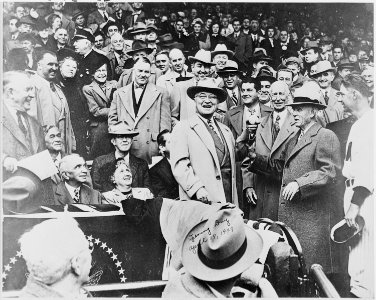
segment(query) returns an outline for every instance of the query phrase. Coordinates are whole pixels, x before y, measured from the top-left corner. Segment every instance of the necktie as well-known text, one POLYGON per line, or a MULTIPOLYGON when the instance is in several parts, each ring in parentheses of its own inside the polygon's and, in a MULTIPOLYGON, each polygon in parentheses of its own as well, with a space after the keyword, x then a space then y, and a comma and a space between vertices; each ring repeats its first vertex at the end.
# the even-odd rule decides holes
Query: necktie
POLYGON ((215 129, 213 124, 210 118, 209 120, 208 118, 207 122, 211 130, 213 130, 213 131, 219 139, 222 143, 222 141, 220 137, 215 129))
POLYGON ((56 89, 53 82, 50 82, 50 87, 53 92, 56 92, 56 89))
POLYGON ((328 91, 325 91, 324 98, 326 104, 327 106, 329 98, 328 95, 328 91))
POLYGON ((121 13, 119 12, 118 11, 116 15, 118 19, 121 19, 121 13))
POLYGON ((237 97, 234 90, 233 92, 232 90, 232 99, 235 105, 238 105, 238 101, 237 97))
POLYGON ((304 131, 302 130, 300 130, 300 135, 299 133, 298 141, 303 137, 304 133, 304 131))
POLYGON ((17 119, 19 127, 25 136, 27 136, 27 132, 28 132, 26 127, 25 126, 23 121, 23 117, 22 114, 24 114, 20 111, 16 111, 17 119))
POLYGON ((79 203, 80 200, 79 191, 81 189, 77 188, 74 190, 74 196, 73 200, 75 203, 79 203))
POLYGON ((105 12, 103 12, 103 16, 106 23, 108 20, 107 13, 105 12))
POLYGON ((276 136, 277 136, 280 130, 280 126, 279 122, 280 120, 280 116, 278 115, 277 114, 276 119, 274 124, 275 132, 276 136))
POLYGON ((252 115, 256 114, 256 110, 254 109, 248 109, 251 115, 252 115))

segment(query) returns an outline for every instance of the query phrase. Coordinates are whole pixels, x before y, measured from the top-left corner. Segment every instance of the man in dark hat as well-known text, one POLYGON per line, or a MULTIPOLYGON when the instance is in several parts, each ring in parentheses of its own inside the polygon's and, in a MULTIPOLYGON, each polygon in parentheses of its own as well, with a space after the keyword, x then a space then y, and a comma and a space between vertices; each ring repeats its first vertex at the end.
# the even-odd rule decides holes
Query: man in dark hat
POLYGON ((273 59, 269 56, 266 55, 266 53, 265 49, 261 48, 257 49, 256 49, 252 58, 252 68, 253 66, 252 73, 252 77, 257 77, 257 75, 261 67, 265 66, 269 66, 269 64, 273 62, 273 59))
MULTIPOLYGON (((117 24, 116 22, 112 21, 108 21, 102 30, 106 36, 105 42, 104 45, 107 46, 111 43, 111 38, 113 34, 118 33, 122 34, 122 27, 117 24)), ((102 51, 106 51, 108 50, 104 50, 102 51)))
POLYGON ((21 33, 31 33, 35 28, 35 24, 36 26, 34 19, 29 16, 25 16, 21 18, 20 18, 18 22, 17 23, 18 31, 21 33))
POLYGON ((130 153, 133 138, 139 134, 138 132, 133 130, 124 122, 121 121, 109 127, 109 134, 111 138, 111 142, 115 149, 114 151, 108 154, 98 157, 94 159, 91 172, 93 181, 93 187, 103 193, 111 190, 114 188, 113 183, 110 178, 114 171, 116 166, 116 162, 121 159, 125 160, 126 164, 130 167, 132 175, 132 187, 151 188, 149 177, 149 169, 146 161, 137 157, 130 153))
POLYGON ((331 197, 331 190, 341 167, 340 154, 340 147, 338 139, 333 132, 322 127, 316 121, 317 112, 327 106, 319 102, 320 94, 305 83, 301 88, 296 89, 293 103, 286 105, 291 106, 295 124, 299 130, 286 145, 282 156, 278 159, 271 159, 256 152, 253 147, 249 153, 250 162, 249 170, 257 174, 264 174, 281 181, 281 191, 278 201, 278 220, 284 223, 292 229, 299 238, 308 268, 314 263, 319 263, 327 275, 338 271, 337 261, 333 260, 333 249, 329 238, 330 234, 332 208, 335 200, 331 197))
POLYGON ((86 16, 87 16, 85 12, 79 9, 74 10, 72 16, 72 20, 75 24, 75 29, 85 29, 86 23, 86 16))
POLYGON ((259 81, 259 85, 258 87, 256 86, 257 91, 258 95, 258 99, 260 103, 270 107, 271 106, 270 99, 271 101, 271 97, 270 90, 271 84, 277 80, 274 75, 273 70, 271 67, 267 66, 262 66, 264 67, 261 67, 255 79, 259 81))
POLYGON ((224 203, 227 202, 238 204, 238 199, 236 186, 235 157, 235 142, 230 129, 213 118, 219 103, 224 102, 227 97, 227 93, 222 89, 217 87, 210 78, 205 80, 200 80, 197 85, 189 87, 187 91, 188 96, 195 101, 196 107, 196 113, 187 119, 179 122, 175 127, 172 133, 171 142, 174 146, 171 150, 171 166, 176 179, 180 186, 179 191, 180 199, 188 199, 200 201, 205 203, 220 202, 224 203))
POLYGON ((85 30, 78 29, 73 39, 73 45, 75 49, 75 52, 81 56, 81 58, 79 61, 78 77, 80 81, 80 86, 86 85, 91 83, 92 79, 92 75, 90 71, 90 66, 93 62, 103 58, 108 61, 108 79, 111 80, 111 74, 112 74, 109 60, 103 55, 93 50, 93 45, 95 40, 93 35, 89 32, 85 30))
MULTIPOLYGON (((341 81, 349 74, 353 71, 354 71, 355 67, 353 63, 352 63, 347 59, 341 59, 336 65, 336 69, 337 71, 334 79, 331 86, 337 90, 341 89, 340 88, 341 81)), ((334 51, 336 50, 335 48, 334 51)))
POLYGON ((299 52, 303 55, 304 59, 303 63, 304 67, 303 75, 307 76, 309 75, 311 71, 311 67, 317 63, 320 59, 319 52, 319 46, 317 41, 310 41, 307 43, 307 47, 299 52))
POLYGON ((121 7, 121 3, 119 2, 111 2, 113 3, 109 3, 109 5, 112 9, 112 14, 110 15, 114 20, 120 29, 120 33, 128 29, 130 21, 132 16, 132 12, 129 10, 123 10, 121 7))
POLYGON ((128 33, 132 36, 132 39, 136 41, 136 40, 144 42, 146 41, 146 37, 147 35, 150 31, 143 22, 137 22, 134 26, 128 29, 128 33))
POLYGON ((49 38, 49 26, 45 20, 43 19, 39 19, 36 24, 36 28, 38 35, 37 33, 36 39, 37 45, 43 48, 45 50, 50 39, 49 38))

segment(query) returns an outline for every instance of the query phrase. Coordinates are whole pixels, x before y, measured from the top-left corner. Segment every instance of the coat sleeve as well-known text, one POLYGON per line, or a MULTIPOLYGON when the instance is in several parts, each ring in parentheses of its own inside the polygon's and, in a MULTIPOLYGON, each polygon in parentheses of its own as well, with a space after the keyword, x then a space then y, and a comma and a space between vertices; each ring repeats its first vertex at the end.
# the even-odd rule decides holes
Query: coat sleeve
POLYGON ((301 195, 301 199, 306 199, 316 195, 322 193, 322 189, 335 182, 336 176, 341 167, 340 148, 339 140, 333 132, 325 129, 320 129, 325 131, 320 137, 317 143, 315 153, 315 162, 316 166, 315 170, 306 173, 302 176, 294 180, 299 184, 299 187, 301 195))
POLYGON ((92 182, 93 188, 97 190, 102 191, 101 180, 101 176, 100 176, 98 160, 94 158, 91 172, 92 182))
POLYGON ((170 106, 171 112, 171 117, 176 120, 180 120, 180 100, 181 102, 180 95, 180 90, 178 86, 178 85, 175 84, 172 89, 171 96, 170 106))
POLYGON ((285 155, 281 154, 282 159, 271 159, 270 157, 257 154, 256 158, 252 161, 247 159, 242 163, 247 163, 244 167, 248 169, 250 171, 254 173, 266 176, 270 176, 277 180, 281 181, 282 179, 283 172, 284 166, 285 161, 284 160, 285 155))
POLYGON ((171 165, 173 174, 176 180, 188 195, 191 199, 201 187, 205 187, 199 177, 197 177, 191 165, 187 133, 189 129, 186 123, 179 122, 174 128, 171 135, 171 144, 175 146, 171 150, 171 165))
POLYGON ((105 107, 100 107, 95 98, 93 94, 95 92, 88 86, 84 86, 83 89, 83 93, 87 101, 90 113, 95 117, 103 119, 107 119, 108 118, 109 108, 105 107))
POLYGON ((163 88, 160 89, 162 89, 161 110, 160 114, 161 118, 160 123, 160 132, 166 129, 170 131, 171 129, 172 122, 171 117, 171 111, 170 106, 171 108, 170 101, 170 97, 167 90, 163 88))
POLYGON ((111 103, 110 108, 108 114, 108 125, 110 126, 117 122, 118 120, 118 102, 121 101, 118 91, 115 91, 113 96, 113 100, 111 103))

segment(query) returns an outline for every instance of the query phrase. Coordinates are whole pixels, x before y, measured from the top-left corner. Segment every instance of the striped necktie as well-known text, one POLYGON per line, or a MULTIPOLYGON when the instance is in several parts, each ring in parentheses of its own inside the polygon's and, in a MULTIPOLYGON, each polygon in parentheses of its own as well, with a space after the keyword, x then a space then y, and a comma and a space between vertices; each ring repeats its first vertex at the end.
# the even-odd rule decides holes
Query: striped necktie
POLYGON ((80 189, 78 188, 77 187, 74 191, 74 196, 73 200, 75 203, 79 203, 80 201, 80 194, 79 196, 80 189))

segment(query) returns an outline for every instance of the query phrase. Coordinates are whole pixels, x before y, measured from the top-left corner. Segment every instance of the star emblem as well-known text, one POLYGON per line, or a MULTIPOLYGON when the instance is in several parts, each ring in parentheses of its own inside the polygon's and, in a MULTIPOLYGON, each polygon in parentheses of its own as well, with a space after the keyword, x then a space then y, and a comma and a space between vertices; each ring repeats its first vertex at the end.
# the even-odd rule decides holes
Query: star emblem
POLYGON ((93 239, 92 235, 91 235, 87 237, 88 241, 92 241, 93 239))
POLYGON ((115 264, 118 268, 121 267, 121 262, 117 261, 115 264))
POLYGON ((103 249, 107 248, 107 247, 106 243, 102 243, 102 245, 100 247, 103 249))
POLYGON ((113 254, 112 259, 113 260, 117 259, 117 255, 113 254))
POLYGON ((121 282, 125 282, 126 278, 123 276, 119 279, 121 279, 121 282))
POLYGON ((100 243, 100 240, 99 239, 95 239, 95 244, 99 245, 98 244, 100 243))
POLYGON ((6 279, 7 275, 7 273, 2 273, 2 279, 6 279))
POLYGON ((10 271, 11 267, 12 268, 9 264, 4 267, 6 271, 10 271))
POLYGON ((108 248, 106 252, 109 254, 113 253, 112 252, 112 248, 108 248))
POLYGON ((17 251, 16 255, 17 257, 21 257, 22 256, 22 252, 21 251, 17 251))
POLYGON ((121 268, 122 269, 118 270, 119 274, 123 275, 125 270, 121 268))
POLYGON ((15 262, 18 260, 14 257, 13 256, 10 260, 10 263, 15 264, 15 262))

